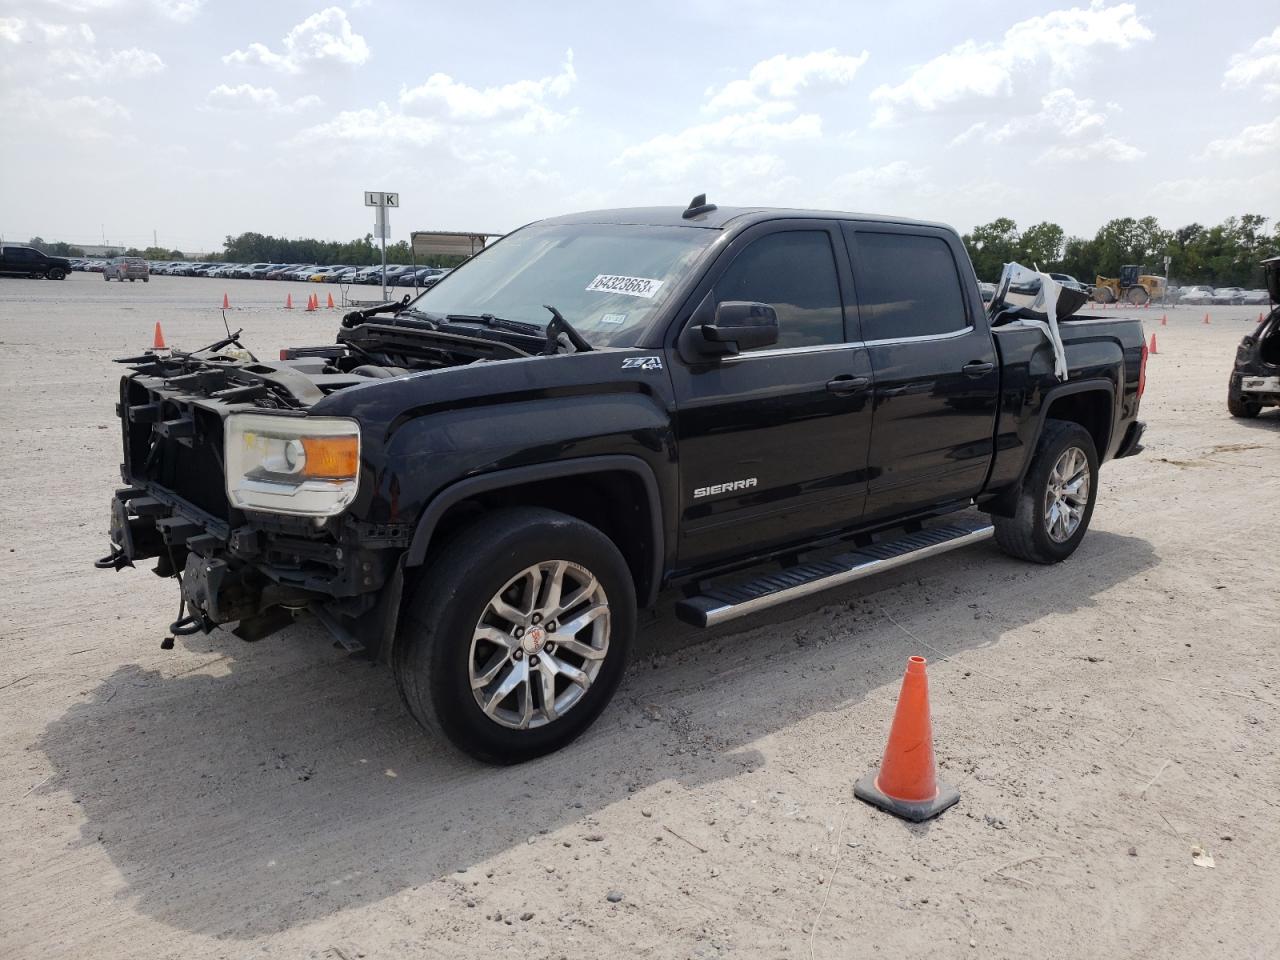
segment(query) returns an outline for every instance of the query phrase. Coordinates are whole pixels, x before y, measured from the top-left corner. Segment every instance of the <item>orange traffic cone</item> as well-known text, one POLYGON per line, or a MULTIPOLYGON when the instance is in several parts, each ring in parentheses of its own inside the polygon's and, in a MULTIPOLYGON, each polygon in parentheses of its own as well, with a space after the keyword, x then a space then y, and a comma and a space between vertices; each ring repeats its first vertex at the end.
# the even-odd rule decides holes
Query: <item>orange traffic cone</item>
POLYGON ((936 781, 925 657, 910 656, 908 662, 888 739, 879 772, 873 770, 856 782, 854 789, 855 796, 894 815, 916 822, 932 818, 958 801, 959 793, 955 788, 936 781))
POLYGON ((288 293, 286 300, 285 309, 293 309, 291 293, 288 293))
POLYGON ((228 296, 224 291, 224 296, 223 300, 222 309, 229 309, 230 307, 228 296))
POLYGON ((1158 355, 1156 334, 1153 332, 1150 338, 1150 342, 1148 350, 1149 355, 1158 355))
POLYGON ((335 309, 335 304, 331 293, 329 293, 327 299, 327 309, 335 309))
POLYGON ((160 322, 156 321, 153 342, 153 350, 163 350, 167 349, 160 322))
POLYGON ((1163 314, 1161 320, 1161 326, 1167 326, 1167 314, 1163 314))
POLYGON ((1207 325, 1210 324, 1210 319, 1209 314, 1207 311, 1203 320, 1203 324, 1207 325))
POLYGON ((307 301, 306 312, 314 312, 316 308, 314 302, 313 297, 309 296, 307 301))

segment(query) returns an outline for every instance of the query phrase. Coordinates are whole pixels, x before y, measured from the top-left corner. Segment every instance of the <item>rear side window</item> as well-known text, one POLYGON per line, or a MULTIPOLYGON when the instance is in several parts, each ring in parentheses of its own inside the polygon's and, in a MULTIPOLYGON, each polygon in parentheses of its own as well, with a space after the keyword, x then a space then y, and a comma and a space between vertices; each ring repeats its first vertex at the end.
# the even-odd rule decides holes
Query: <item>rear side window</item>
POLYGON ((716 302, 745 301, 771 304, 778 313, 779 339, 773 349, 840 343, 844 341, 843 313, 833 251, 828 233, 818 230, 775 232, 752 242, 732 263, 715 285, 716 302))
POLYGON ((858 231, 853 254, 864 340, 878 340, 942 335, 964 329, 968 323, 958 270, 949 246, 941 238, 897 233, 867 233, 858 231))

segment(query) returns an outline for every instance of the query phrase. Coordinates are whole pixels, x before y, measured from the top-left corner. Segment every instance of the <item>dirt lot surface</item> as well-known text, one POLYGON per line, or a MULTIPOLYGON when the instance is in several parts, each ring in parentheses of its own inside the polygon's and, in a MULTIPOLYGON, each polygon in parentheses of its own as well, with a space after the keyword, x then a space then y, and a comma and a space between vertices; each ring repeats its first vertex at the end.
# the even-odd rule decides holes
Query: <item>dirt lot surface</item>
POLYGON ((122 286, 81 273, 62 283, 0 279, 0 490, 0 954, 9 958, 781 957, 1273 958, 1280 955, 1280 629, 1276 545, 1280 540, 1280 415, 1239 422, 1226 415, 1225 389, 1235 347, 1258 308, 1191 308, 1140 312, 1158 340, 1142 414, 1149 424, 1146 453, 1105 467, 1092 529, 1077 555, 1057 568, 1030 567, 981 545, 779 609, 757 620, 706 634, 676 624, 667 608, 644 625, 638 655, 618 697, 587 736, 565 752, 513 770, 481 767, 422 735, 401 706, 388 671, 345 656, 319 628, 301 625, 252 646, 222 632, 159 649, 178 604, 175 585, 144 570, 95 572, 90 561, 106 552, 107 501, 119 478, 113 357, 147 346, 157 319, 172 343, 190 349, 220 337, 223 290, 250 345, 269 357, 282 345, 329 341, 337 318, 281 309, 287 291, 298 304, 315 285, 172 278, 122 286), (907 655, 929 657, 939 772, 962 792, 961 804, 927 825, 908 826, 852 799, 853 780, 878 762, 907 655), (1208 851, 1212 869, 1193 860, 1193 845, 1208 851))

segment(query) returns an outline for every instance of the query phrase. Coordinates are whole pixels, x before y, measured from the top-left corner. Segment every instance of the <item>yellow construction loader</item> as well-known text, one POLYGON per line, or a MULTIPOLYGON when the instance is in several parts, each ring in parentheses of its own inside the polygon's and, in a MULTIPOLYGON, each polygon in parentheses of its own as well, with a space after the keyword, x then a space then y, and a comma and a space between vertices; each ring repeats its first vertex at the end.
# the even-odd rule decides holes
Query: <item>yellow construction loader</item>
POLYGON ((1140 273, 1141 268, 1137 265, 1126 265, 1121 267, 1118 278, 1096 277, 1092 295, 1093 300, 1100 303, 1111 303, 1123 300, 1134 305, 1143 305, 1154 299, 1161 299, 1164 295, 1166 282, 1164 277, 1140 273))

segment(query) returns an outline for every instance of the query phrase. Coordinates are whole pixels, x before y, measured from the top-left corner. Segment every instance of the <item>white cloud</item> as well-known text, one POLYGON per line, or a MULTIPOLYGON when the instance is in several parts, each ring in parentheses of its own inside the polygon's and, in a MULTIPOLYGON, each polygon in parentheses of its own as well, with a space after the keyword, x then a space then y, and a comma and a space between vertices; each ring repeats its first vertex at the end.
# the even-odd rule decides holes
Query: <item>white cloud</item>
POLYGON ((1280 116, 1268 123, 1249 126, 1233 137, 1214 140, 1207 145, 1200 159, 1230 159, 1262 155, 1280 156, 1280 116))
POLYGON ((49 97, 36 88, 14 88, 0 99, 0 113, 7 119, 6 135, 15 135, 15 129, 34 133, 40 140, 53 136, 82 141, 122 140, 130 138, 119 130, 120 124, 131 120, 130 112, 121 104, 110 97, 81 95, 68 98, 49 97))
POLYGON ((370 49, 363 36, 354 32, 345 12, 337 7, 330 7, 314 14, 292 28, 282 40, 282 52, 277 53, 262 43, 253 42, 246 49, 233 51, 222 58, 225 63, 257 64, 290 74, 300 74, 311 64, 336 64, 351 67, 361 66, 370 58, 370 49))
POLYGON ((915 192, 934 192, 927 170, 902 160, 896 160, 889 163, 857 169, 838 176, 832 183, 833 192, 840 197, 875 199, 887 192, 907 188, 915 192))
POLYGON ((301 142, 322 141, 352 142, 381 146, 392 144, 420 147, 439 141, 446 131, 444 125, 434 120, 411 116, 392 109, 384 102, 379 102, 377 107, 340 112, 330 120, 302 131, 298 138, 301 142))
POLYGON ((1154 36, 1140 20, 1132 3, 1106 7, 1101 0, 1096 0, 1089 7, 1055 11, 1015 23, 998 42, 979 43, 971 39, 913 69, 907 79, 898 85, 880 85, 869 96, 877 108, 873 123, 880 126, 893 121, 904 110, 932 112, 950 104, 968 100, 1012 96, 1016 78, 1022 70, 1047 67, 1051 83, 1072 75, 1090 48, 1107 47, 1123 50, 1154 36))
POLYGON ((54 75, 75 82, 103 83, 121 79, 137 79, 165 70, 164 61, 154 52, 134 47, 125 49, 101 51, 97 48, 95 34, 88 24, 54 24, 41 21, 28 22, 18 18, 1 18, 0 23, 0 39, 23 46, 23 55, 36 58, 20 70, 7 71, 34 77, 54 75))
POLYGON ((1012 120, 993 131, 990 138, 996 143, 1031 134, 1041 135, 1046 131, 1070 138, 1080 136, 1103 127, 1117 108, 1111 105, 1098 110, 1093 100, 1078 98, 1071 89, 1063 88, 1048 93, 1041 99, 1041 108, 1037 113, 1012 120))
POLYGON ((696 168, 732 161, 740 171, 744 159, 743 150, 760 150, 785 142, 816 139, 822 136, 822 119, 813 113, 784 116, 793 110, 788 104, 773 103, 745 112, 726 115, 709 122, 692 125, 674 133, 665 133, 624 149, 613 164, 630 168, 636 173, 665 181, 681 180, 696 168), (719 156, 724 151, 733 151, 730 156, 719 156))
POLYGON ((1114 136, 1106 135, 1083 143, 1059 144, 1050 147, 1039 155, 1036 162, 1047 163, 1078 163, 1096 160, 1108 160, 1120 162, 1133 162, 1146 156, 1144 151, 1114 136))
POLYGON ((870 52, 864 51, 858 56, 841 55, 834 48, 796 56, 780 54, 759 62, 752 67, 746 78, 733 80, 720 89, 711 88, 707 92, 709 99, 704 109, 711 111, 744 109, 754 107, 767 100, 788 100, 810 87, 841 87, 852 83, 858 71, 868 60, 870 52))
POLYGON ((406 113, 428 117, 436 117, 458 124, 492 123, 496 121, 510 124, 518 132, 531 133, 555 129, 563 125, 567 117, 545 106, 548 98, 564 98, 576 84, 577 77, 573 61, 573 50, 568 50, 561 70, 558 74, 536 80, 519 80, 503 85, 478 89, 442 73, 432 74, 422 85, 401 91, 398 101, 406 113))
POLYGON ((974 139, 982 136, 986 132, 988 125, 986 121, 979 121, 972 124, 963 131, 951 139, 948 143, 948 147, 953 147, 962 145, 974 139))
MULTIPOLYGON (((82 14, 104 13, 117 12, 142 5, 136 0, 45 0, 51 5, 82 14)), ((148 6, 165 18, 179 22, 187 22, 194 18, 202 8, 205 0, 149 0, 148 6)))
POLYGON ((1223 205, 1218 209, 1233 209, 1239 205, 1240 198, 1273 195, 1280 189, 1280 171, 1269 170, 1261 174, 1246 178, 1238 178, 1215 176, 1180 178, 1158 182, 1147 191, 1152 198, 1164 201, 1192 198, 1201 203, 1210 202, 1223 205))
POLYGON ((86 49, 69 46, 51 52, 48 62, 63 71, 64 78, 74 81, 106 82, 119 79, 137 79, 165 70, 165 63, 156 53, 136 48, 111 51, 104 56, 92 49, 86 49))
POLYGON ((204 104, 211 109, 238 111, 243 110, 257 110, 282 113, 295 112, 319 105, 323 102, 317 95, 307 95, 288 102, 282 101, 277 91, 271 87, 257 87, 247 83, 234 86, 221 84, 209 91, 204 104))
POLYGON ((1262 89, 1264 99, 1280 98, 1280 26, 1269 35, 1262 37, 1251 46, 1248 52, 1232 56, 1227 70, 1224 75, 1223 86, 1228 89, 1240 89, 1258 84, 1262 89))

